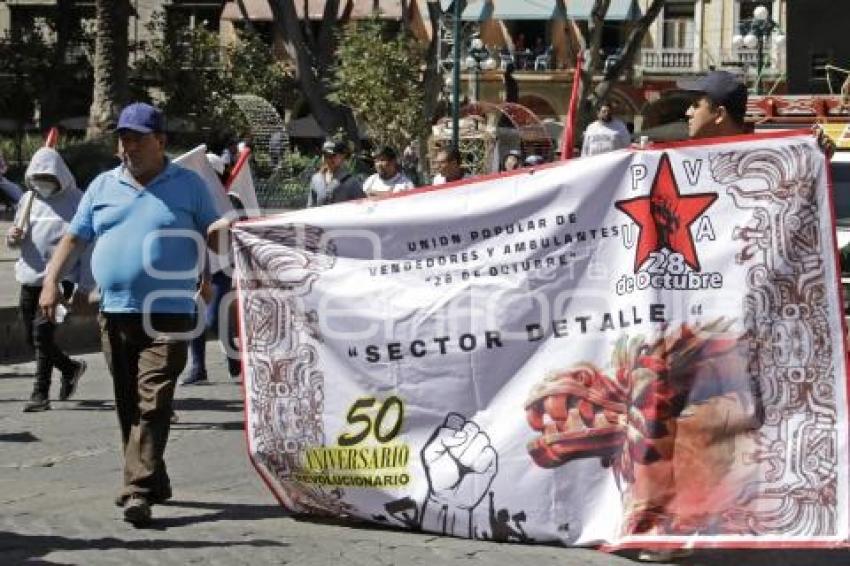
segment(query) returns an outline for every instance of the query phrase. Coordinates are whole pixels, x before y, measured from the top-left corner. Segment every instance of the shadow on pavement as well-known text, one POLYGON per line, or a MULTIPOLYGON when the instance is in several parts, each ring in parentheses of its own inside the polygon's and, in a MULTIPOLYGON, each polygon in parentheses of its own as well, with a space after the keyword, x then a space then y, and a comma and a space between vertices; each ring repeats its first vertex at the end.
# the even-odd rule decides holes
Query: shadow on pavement
POLYGON ((21 442, 19 443, 40 442, 40 439, 29 432, 20 432, 18 433, 4 433, 0 434, 0 442, 21 442))
POLYGON ((146 540, 126 540, 110 537, 87 539, 77 539, 59 536, 43 535, 26 535, 0 530, 0 553, 4 564, 16 564, 23 563, 32 564, 45 563, 40 561, 30 560, 42 557, 52 552, 81 550, 81 551, 118 549, 125 550, 146 550, 185 549, 246 546, 251 547, 285 547, 289 544, 268 540, 207 542, 190 540, 184 541, 150 539, 146 540))
POLYGON ((244 405, 241 399, 237 400, 221 399, 187 398, 174 398, 173 407, 175 411, 193 411, 191 410, 204 411, 243 412, 244 405))
POLYGON ((206 510, 210 512, 199 515, 180 517, 170 517, 154 518, 150 525, 143 527, 144 530, 160 530, 212 522, 227 521, 252 521, 266 519, 282 518, 289 516, 280 505, 263 505, 228 503, 209 503, 193 501, 180 501, 170 500, 161 506, 206 510))
POLYGON ((81 411, 79 410, 100 411, 115 411, 115 405, 113 400, 93 400, 89 400, 71 401, 71 406, 66 406, 65 410, 74 410, 81 411))
POLYGON ((240 431, 244 430, 244 421, 231 421, 229 422, 210 423, 206 422, 179 422, 171 425, 171 430, 211 430, 234 431, 240 431))

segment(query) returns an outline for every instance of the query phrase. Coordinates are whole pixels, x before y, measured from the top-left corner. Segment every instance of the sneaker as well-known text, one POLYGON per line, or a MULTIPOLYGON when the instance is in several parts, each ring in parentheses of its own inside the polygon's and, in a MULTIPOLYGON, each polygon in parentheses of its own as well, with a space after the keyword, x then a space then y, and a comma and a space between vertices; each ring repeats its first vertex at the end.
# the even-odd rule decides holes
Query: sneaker
POLYGON ((71 372, 62 375, 59 397, 59 401, 65 401, 74 395, 79 381, 81 377, 87 369, 87 365, 85 361, 80 360, 76 362, 76 367, 71 372))
POLYGON ((38 412, 45 411, 50 409, 50 403, 47 395, 39 392, 33 392, 28 402, 24 405, 23 412, 38 412))
POLYGON ((638 560, 643 562, 662 563, 670 562, 680 559, 689 557, 693 554, 693 550, 684 548, 680 548, 678 549, 670 549, 644 550, 639 553, 638 560))
POLYGON ((149 502, 144 496, 137 494, 132 494, 128 499, 124 508, 124 520, 136 526, 140 526, 148 523, 151 519, 151 508, 149 502))
POLYGON ((181 385, 188 385, 197 384, 208 381, 207 375, 205 371, 192 371, 181 383, 181 385))

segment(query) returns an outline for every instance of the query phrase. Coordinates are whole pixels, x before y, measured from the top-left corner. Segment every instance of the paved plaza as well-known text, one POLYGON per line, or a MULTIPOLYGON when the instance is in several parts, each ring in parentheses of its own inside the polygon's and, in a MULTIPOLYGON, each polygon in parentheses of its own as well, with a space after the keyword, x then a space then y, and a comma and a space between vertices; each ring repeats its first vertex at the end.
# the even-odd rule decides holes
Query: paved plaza
MULTIPOLYGON (((150 528, 135 529, 123 521, 113 501, 120 479, 119 434, 112 399, 111 382, 100 353, 83 355, 90 366, 73 401, 53 403, 52 411, 23 414, 21 408, 31 389, 32 363, 0 365, 0 565, 31 564, 118 565, 129 564, 216 564, 369 565, 464 564, 558 566, 633 564, 629 558, 590 550, 489 543, 289 517, 281 508, 253 470, 244 447, 242 388, 228 378, 218 348, 211 343, 209 350, 210 384, 179 388, 176 406, 180 421, 172 430, 167 456, 174 489, 174 501, 154 508, 156 520, 150 528)), ((754 551, 720 552, 701 551, 685 562, 689 564, 752 564, 761 566, 847 564, 847 551, 754 551)))

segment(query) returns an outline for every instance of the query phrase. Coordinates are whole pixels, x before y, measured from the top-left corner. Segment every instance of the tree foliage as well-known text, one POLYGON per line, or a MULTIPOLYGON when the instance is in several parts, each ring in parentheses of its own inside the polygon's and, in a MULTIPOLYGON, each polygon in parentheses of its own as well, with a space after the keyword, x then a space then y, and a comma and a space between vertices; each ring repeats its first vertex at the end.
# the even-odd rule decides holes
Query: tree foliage
POLYGON ((28 30, 19 36, 0 43, 0 74, 3 78, 4 88, 0 90, 0 115, 12 118, 22 123, 27 123, 33 117, 34 105, 48 88, 51 53, 50 45, 38 30, 28 30))
POLYGON ((233 97, 239 94, 253 94, 266 99, 280 112, 293 103, 293 79, 283 64, 274 60, 270 47, 257 35, 248 31, 239 33, 235 43, 226 47, 221 46, 218 34, 203 27, 169 29, 163 14, 157 14, 149 25, 153 41, 145 55, 136 65, 135 72, 141 85, 150 91, 155 91, 167 116, 187 119, 198 129, 211 137, 241 129, 244 125, 233 97))
POLYGON ((613 64, 605 68, 602 79, 594 88, 592 79, 593 71, 600 66, 600 49, 605 19, 612 0, 594 0, 589 23, 587 43, 589 58, 585 63, 585 69, 583 73, 581 98, 583 102, 582 109, 584 123, 588 123, 593 113, 609 94, 613 84, 619 81, 623 73, 632 66, 634 60, 650 27, 654 22, 665 5, 665 0, 653 0, 639 19, 633 23, 621 49, 620 54, 613 64))
POLYGON ((334 103, 329 97, 329 88, 336 46, 337 27, 349 21, 353 7, 353 0, 325 0, 321 21, 301 21, 295 7, 295 0, 268 0, 272 11, 276 32, 280 37, 282 45, 293 65, 294 78, 310 109, 311 113, 325 132, 335 134, 341 131, 359 148, 360 141, 354 116, 348 107, 334 103))
POLYGON ((410 142, 418 139, 426 129, 426 123, 423 111, 422 67, 424 63, 424 53, 420 45, 406 32, 390 33, 380 20, 373 19, 349 23, 340 34, 331 100, 351 108, 359 123, 365 127, 373 143, 377 145, 390 145, 400 150, 410 142))
POLYGON ((88 106, 91 101, 91 64, 87 56, 93 46, 92 39, 79 26, 70 33, 61 35, 56 33, 56 22, 48 20, 45 27, 35 26, 21 30, 16 34, 0 40, 0 76, 3 80, 4 88, 0 89, 0 116, 11 118, 23 124, 29 123, 34 117, 36 108, 40 109, 42 124, 46 126, 54 125, 60 118, 88 113, 88 106))

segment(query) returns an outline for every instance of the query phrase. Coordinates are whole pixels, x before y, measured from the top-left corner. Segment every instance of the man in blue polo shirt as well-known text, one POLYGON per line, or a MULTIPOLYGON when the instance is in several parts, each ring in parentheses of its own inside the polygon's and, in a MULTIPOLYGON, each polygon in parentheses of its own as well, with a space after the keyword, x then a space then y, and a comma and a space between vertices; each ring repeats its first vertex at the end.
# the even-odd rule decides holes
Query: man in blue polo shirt
POLYGON ((150 505, 171 498, 171 489, 163 457, 168 437, 174 386, 187 361, 187 334, 194 328, 195 295, 199 258, 206 243, 217 250, 219 237, 227 231, 230 221, 220 217, 199 175, 171 163, 165 156, 164 118, 159 110, 142 102, 128 105, 120 115, 117 131, 122 153, 122 165, 99 176, 90 184, 69 227, 48 266, 39 305, 46 316, 52 319, 58 302, 57 284, 66 265, 80 247, 93 240, 92 270, 101 293, 101 333, 103 350, 113 379, 124 450, 124 485, 117 502, 124 506, 124 519, 134 524, 144 524, 151 519, 150 505))

